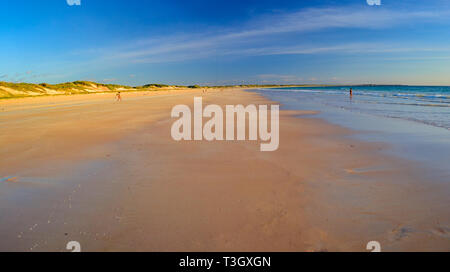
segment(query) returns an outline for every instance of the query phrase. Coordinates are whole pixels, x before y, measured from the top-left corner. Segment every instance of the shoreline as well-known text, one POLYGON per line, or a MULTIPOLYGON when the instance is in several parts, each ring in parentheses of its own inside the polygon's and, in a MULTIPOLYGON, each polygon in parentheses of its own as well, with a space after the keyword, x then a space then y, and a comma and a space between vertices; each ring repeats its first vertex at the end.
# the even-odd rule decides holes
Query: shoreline
POLYGON ((382 96, 361 94, 349 99, 347 93, 312 93, 295 91, 291 92, 280 92, 267 90, 255 91, 270 99, 280 101, 285 109, 297 109, 318 110, 318 114, 312 117, 322 119, 328 122, 357 132, 353 139, 365 142, 380 142, 389 144, 390 148, 385 150, 387 154, 412 161, 419 162, 425 166, 427 172, 436 174, 435 180, 438 175, 446 177, 446 181, 450 180, 450 169, 446 163, 450 158, 450 146, 448 125, 445 120, 446 108, 436 112, 432 109, 414 104, 410 106, 411 102, 407 99, 402 103, 402 99, 382 96))
POLYGON ((0 147, 0 177, 17 176, 17 182, 0 184, 0 209, 3 216, 0 231, 3 242, 0 250, 65 251, 65 241, 80 241, 84 251, 364 251, 368 241, 379 240, 384 251, 449 250, 448 186, 444 184, 425 185, 414 163, 379 154, 380 149, 389 148, 381 144, 347 140, 344 136, 355 133, 322 120, 295 117, 313 112, 297 111, 280 111, 280 149, 275 152, 260 152, 257 142, 174 142, 170 136, 170 108, 176 104, 192 105, 194 95, 203 95, 205 104, 260 104, 275 103, 255 94, 238 89, 226 89, 222 91, 210 90, 205 95, 199 90, 192 90, 125 96, 123 103, 112 103, 114 94, 83 97, 79 95, 49 101, 43 97, 37 104, 18 103, 0 112, 0 121, 9 129, 0 133, 0 139, 9 145, 0 147))
POLYGON ((53 84, 53 86, 60 86, 69 85, 72 89, 67 87, 62 89, 58 87, 56 89, 48 88, 52 84, 40 83, 42 84, 30 83, 16 83, 0 81, 0 92, 7 93, 7 96, 0 96, 0 102, 9 100, 13 100, 27 98, 50 97, 73 96, 79 95, 102 94, 110 94, 119 92, 128 93, 140 93, 191 90, 199 90, 203 89, 212 90, 224 89, 228 90, 233 89, 247 89, 300 88, 340 87, 378 87, 389 86, 412 87, 450 87, 450 85, 430 85, 386 84, 369 84, 365 83, 357 84, 311 84, 265 85, 241 85, 209 86, 203 86, 197 85, 191 86, 187 86, 160 84, 150 84, 142 86, 129 86, 114 84, 109 84, 84 81, 78 81, 53 84), (27 87, 19 87, 23 85, 27 87), (25 90, 20 89, 25 88, 25 90))

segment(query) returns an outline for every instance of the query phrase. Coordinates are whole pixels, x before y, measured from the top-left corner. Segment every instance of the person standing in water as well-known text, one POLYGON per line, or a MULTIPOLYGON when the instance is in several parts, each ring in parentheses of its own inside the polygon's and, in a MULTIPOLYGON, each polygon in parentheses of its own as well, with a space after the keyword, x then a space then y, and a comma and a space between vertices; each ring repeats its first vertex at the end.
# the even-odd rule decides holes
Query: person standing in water
POLYGON ((351 87, 349 92, 350 98, 352 98, 353 92, 352 94, 352 89, 351 87))
POLYGON ((122 101, 121 94, 119 91, 116 95, 116 100, 117 102, 121 102, 122 101))

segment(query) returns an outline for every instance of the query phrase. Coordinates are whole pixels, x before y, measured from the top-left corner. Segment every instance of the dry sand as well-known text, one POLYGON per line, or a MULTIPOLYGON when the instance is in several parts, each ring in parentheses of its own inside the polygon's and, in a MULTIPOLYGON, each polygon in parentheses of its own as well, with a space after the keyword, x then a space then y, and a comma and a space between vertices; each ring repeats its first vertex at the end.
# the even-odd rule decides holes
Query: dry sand
POLYGON ((174 120, 170 118, 171 107, 178 104, 193 105, 193 96, 204 96, 204 104, 273 104, 256 94, 234 89, 210 91, 206 94, 195 90, 136 93, 123 93, 123 102, 114 103, 114 94, 101 94, 32 98, 0 101, 0 251, 64 251, 68 241, 79 241, 83 251, 366 251, 366 244, 373 240, 380 241, 383 251, 450 251, 450 216, 449 184, 438 180, 417 164, 388 157, 380 152, 390 146, 351 141, 348 137, 354 132, 306 116, 311 112, 282 112, 280 120, 280 149, 274 152, 259 152, 259 143, 247 141, 219 142, 174 142, 170 135, 170 128, 174 120))

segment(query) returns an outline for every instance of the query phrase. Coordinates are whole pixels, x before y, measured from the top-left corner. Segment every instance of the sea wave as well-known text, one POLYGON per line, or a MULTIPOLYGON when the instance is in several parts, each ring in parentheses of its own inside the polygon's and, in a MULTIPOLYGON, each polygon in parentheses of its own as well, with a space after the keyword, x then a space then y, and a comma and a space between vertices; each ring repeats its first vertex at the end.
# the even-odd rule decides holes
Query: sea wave
POLYGON ((325 106, 338 108, 354 112, 358 112, 391 118, 403 119, 433 126, 445 128, 450 130, 450 87, 431 87, 409 86, 384 86, 364 87, 345 86, 343 87, 313 87, 291 88, 283 88, 261 89, 262 91, 289 96, 301 97, 301 101, 310 100, 325 106), (349 89, 353 88, 353 99, 349 99, 349 89))

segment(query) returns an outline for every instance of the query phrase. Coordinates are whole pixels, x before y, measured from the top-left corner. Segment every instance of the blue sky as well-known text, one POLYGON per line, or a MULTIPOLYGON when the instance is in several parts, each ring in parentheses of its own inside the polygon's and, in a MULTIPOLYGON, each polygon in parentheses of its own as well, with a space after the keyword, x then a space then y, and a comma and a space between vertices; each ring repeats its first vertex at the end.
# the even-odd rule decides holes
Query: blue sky
POLYGON ((0 81, 50 83, 82 80, 133 85, 152 83, 217 85, 250 83, 254 84, 327 83, 351 84, 366 83, 440 85, 450 85, 450 0, 381 0, 382 6, 369 6, 365 0, 257 1, 203 1, 85 0, 81 0, 81 5, 69 5, 66 0, 0 0, 0 81))

